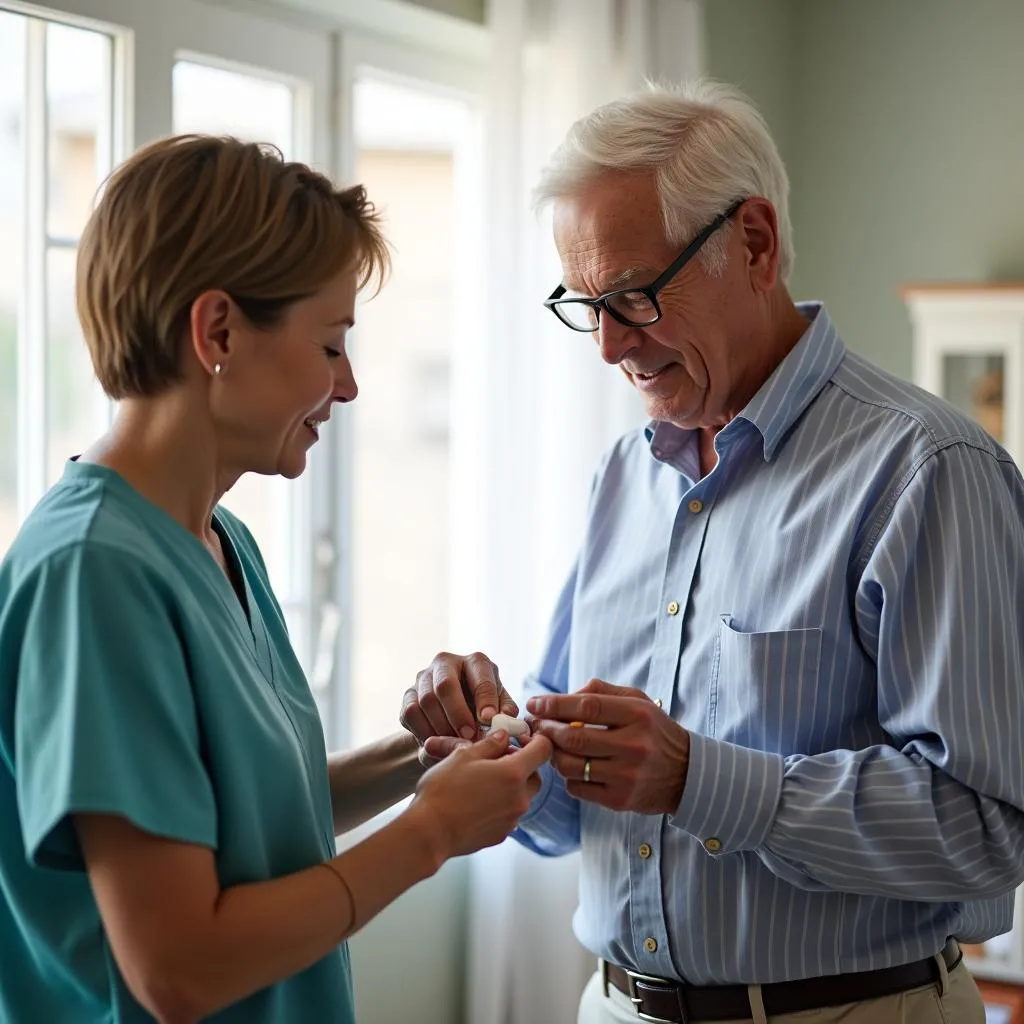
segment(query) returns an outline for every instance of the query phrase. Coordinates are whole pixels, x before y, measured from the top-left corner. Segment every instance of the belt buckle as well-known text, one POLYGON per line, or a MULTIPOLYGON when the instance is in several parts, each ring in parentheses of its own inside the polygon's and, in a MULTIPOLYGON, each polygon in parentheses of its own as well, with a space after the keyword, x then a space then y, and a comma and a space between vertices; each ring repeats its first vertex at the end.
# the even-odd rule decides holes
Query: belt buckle
POLYGON ((627 978, 628 996, 633 1004, 639 1020, 656 1024, 673 1024, 665 1018, 652 1016, 642 1012, 643 998, 637 992, 636 983, 641 982, 657 985, 666 989, 675 987, 676 991, 681 1024, 688 1024, 689 1017, 685 1006, 679 996, 678 986, 669 985, 664 978, 647 975, 624 968, 627 978))

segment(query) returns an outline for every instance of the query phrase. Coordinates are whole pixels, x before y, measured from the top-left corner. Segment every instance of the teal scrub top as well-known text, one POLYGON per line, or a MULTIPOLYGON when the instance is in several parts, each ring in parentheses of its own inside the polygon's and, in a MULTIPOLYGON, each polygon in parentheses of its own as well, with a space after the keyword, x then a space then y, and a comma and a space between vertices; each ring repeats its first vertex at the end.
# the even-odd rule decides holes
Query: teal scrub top
MULTIPOLYGON (((89 884, 70 815, 87 811, 119 814, 147 833, 211 848, 222 887, 265 881, 303 870, 335 855, 326 754, 319 716, 253 537, 239 520, 219 507, 213 518, 227 553, 241 570, 247 608, 201 542, 109 469, 73 461, 26 521, 0 568, 0 1017, 4 1024, 130 1024, 153 1019, 131 996, 112 955, 89 884)), ((310 968, 209 1018, 219 1024, 350 1024, 354 1019, 349 955, 343 944, 310 968)))

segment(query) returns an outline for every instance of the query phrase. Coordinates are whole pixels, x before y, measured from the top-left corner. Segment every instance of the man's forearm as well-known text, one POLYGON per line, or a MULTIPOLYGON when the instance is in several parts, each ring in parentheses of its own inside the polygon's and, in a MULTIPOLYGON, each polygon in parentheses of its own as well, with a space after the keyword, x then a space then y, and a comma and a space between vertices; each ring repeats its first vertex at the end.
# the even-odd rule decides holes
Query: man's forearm
POLYGON ((397 733, 358 749, 333 755, 329 758, 328 767, 335 833, 340 834, 353 828, 412 793, 424 769, 418 759, 419 745, 411 733, 397 733))
POLYGON ((942 901, 993 898, 1016 888, 1024 874, 1019 855, 1024 829, 1024 816, 1016 807, 972 790, 923 759, 888 746, 788 757, 749 749, 701 736, 693 736, 687 784, 678 809, 668 822, 698 838, 712 857, 753 850, 779 878, 806 890, 829 890, 920 901, 942 901))
POLYGON ((921 757, 890 747, 882 746, 860 751, 838 751, 811 757, 788 757, 779 807, 761 856, 780 875, 780 859, 827 888, 918 901, 959 901, 994 898, 1015 889, 1024 875, 1020 853, 1024 831, 1024 815, 1014 806, 972 789, 921 757))

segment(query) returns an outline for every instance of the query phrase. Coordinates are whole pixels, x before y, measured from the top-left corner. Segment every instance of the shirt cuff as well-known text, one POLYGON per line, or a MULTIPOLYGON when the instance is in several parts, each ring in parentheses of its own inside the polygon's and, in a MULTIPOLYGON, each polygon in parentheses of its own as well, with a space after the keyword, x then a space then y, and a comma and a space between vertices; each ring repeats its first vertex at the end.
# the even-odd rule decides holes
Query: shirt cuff
POLYGON ((745 850, 755 850, 763 845, 771 828, 781 796, 784 768, 783 756, 739 746, 691 732, 688 770, 682 797, 675 813, 668 817, 669 824, 697 838, 708 853, 717 856, 745 850))
POLYGON ((542 811, 552 791, 554 779, 554 770, 550 763, 545 763, 540 767, 539 772, 541 779, 541 787, 532 799, 526 812, 519 820, 516 827, 520 828, 526 825, 542 811))

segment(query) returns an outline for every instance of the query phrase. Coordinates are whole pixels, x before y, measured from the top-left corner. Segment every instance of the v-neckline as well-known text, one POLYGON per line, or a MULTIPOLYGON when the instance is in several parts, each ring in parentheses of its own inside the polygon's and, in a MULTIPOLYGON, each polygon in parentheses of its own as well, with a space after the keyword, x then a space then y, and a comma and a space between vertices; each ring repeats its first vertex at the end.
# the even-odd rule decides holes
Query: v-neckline
POLYGON ((237 552, 237 548, 226 524, 214 509, 212 524, 221 542, 226 561, 234 567, 243 592, 238 592, 234 584, 211 556, 214 568, 229 589, 230 599, 224 597, 225 603, 231 604, 236 623, 249 643, 250 650, 262 673, 276 693, 277 687, 269 638, 247 574, 237 552))
POLYGON ((211 526, 217 537, 225 563, 223 567, 217 566, 223 571, 244 614, 250 631, 255 635, 252 614, 252 597, 241 561, 238 557, 235 547, 223 524, 218 519, 215 511, 211 521, 211 526))

